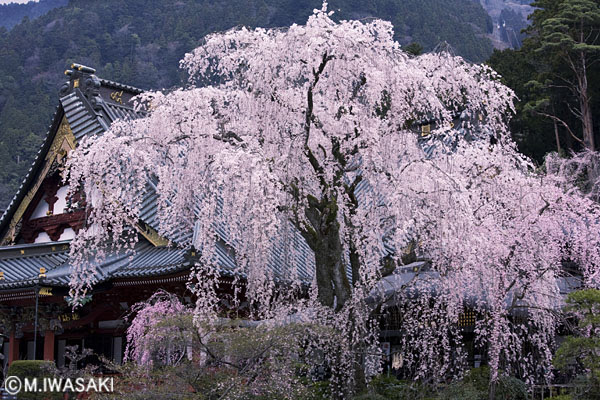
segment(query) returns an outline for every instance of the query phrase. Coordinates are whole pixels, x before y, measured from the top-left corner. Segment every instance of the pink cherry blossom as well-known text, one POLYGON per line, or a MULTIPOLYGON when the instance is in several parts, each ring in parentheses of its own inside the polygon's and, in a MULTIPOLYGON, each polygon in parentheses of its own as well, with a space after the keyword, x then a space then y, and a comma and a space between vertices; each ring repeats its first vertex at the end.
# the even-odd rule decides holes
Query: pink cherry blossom
POLYGON ((506 128, 514 95, 488 66, 474 65, 445 52, 409 57, 394 40, 391 23, 379 20, 334 22, 325 4, 303 24, 282 29, 238 28, 207 36, 202 44, 180 62, 191 78, 189 87, 168 92, 150 92, 138 96, 137 107, 151 110, 145 119, 115 122, 105 135, 83 142, 70 159, 72 191, 82 186, 91 205, 87 226, 72 243, 74 297, 80 296, 95 283, 95 262, 114 250, 133 248, 142 195, 149 181, 156 182, 159 233, 172 240, 184 231, 195 239, 173 244, 198 249, 201 254, 190 283, 198 298, 195 317, 211 321, 218 312, 218 281, 222 268, 214 253, 218 240, 228 246, 236 262, 234 285, 251 305, 253 318, 281 322, 307 317, 342 332, 329 355, 335 364, 334 381, 353 382, 360 367, 369 375, 380 369, 374 302, 387 262, 401 281, 402 251, 412 246, 418 259, 429 261, 432 269, 397 287, 385 305, 405 309, 406 336, 402 339, 403 359, 415 378, 460 376, 465 359, 456 323, 461 312, 474 309, 480 316, 475 331, 478 343, 486 348, 494 378, 500 369, 532 380, 549 379, 554 332, 562 299, 560 289, 566 260, 578 264, 583 285, 598 287, 600 280, 599 206, 554 174, 545 174, 517 151, 506 128), (282 243, 286 260, 298 260, 298 233, 315 254, 307 267, 313 274, 309 300, 297 299, 303 285, 299 262, 289 261, 283 271, 273 271, 274 247, 282 243), (430 135, 422 138, 420 126, 432 122, 430 135))

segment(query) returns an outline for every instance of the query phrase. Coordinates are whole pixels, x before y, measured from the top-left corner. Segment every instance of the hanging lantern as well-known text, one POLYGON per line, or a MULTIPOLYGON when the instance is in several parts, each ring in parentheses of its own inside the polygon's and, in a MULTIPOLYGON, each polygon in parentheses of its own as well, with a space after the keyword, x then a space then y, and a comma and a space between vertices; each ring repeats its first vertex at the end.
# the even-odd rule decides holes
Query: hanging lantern
POLYGON ((399 353, 394 353, 392 357, 392 369, 398 370, 398 369, 402 368, 403 364, 403 358, 401 354, 399 353))

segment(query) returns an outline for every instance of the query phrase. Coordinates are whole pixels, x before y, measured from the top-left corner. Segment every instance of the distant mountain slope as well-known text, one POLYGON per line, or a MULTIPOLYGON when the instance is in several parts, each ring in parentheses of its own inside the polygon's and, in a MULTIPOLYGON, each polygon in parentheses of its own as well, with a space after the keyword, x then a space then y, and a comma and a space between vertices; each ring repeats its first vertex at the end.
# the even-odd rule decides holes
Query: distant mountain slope
MULTIPOLYGON (((54 9, 34 20, 26 20, 7 31, 0 28, 0 208, 5 207, 28 168, 51 118, 57 99, 58 88, 64 80, 63 71, 71 62, 79 62, 97 68, 99 76, 148 89, 169 88, 182 83, 183 75, 178 69, 178 61, 187 52, 193 49, 207 33, 225 30, 238 25, 270 27, 304 23, 314 8, 320 8, 322 0, 70 0, 67 6, 54 9)), ((483 61, 491 54, 492 45, 485 35, 491 31, 491 20, 480 4, 472 0, 330 0, 330 9, 335 11, 334 17, 344 19, 377 17, 389 20, 394 24, 397 39, 402 45, 418 41, 427 52, 445 40, 457 53, 473 61, 483 61)))
POLYGON ((480 0, 482 7, 486 10, 493 20, 493 31, 490 37, 495 47, 500 49, 507 48, 520 48, 525 35, 520 32, 528 26, 527 16, 533 12, 533 7, 529 6, 534 0, 480 0))
POLYGON ((10 29, 17 24, 21 22, 24 17, 28 17, 30 20, 41 16, 45 14, 49 11, 55 8, 64 6, 68 4, 68 0, 39 0, 39 2, 31 2, 23 4, 12 3, 0 5, 0 27, 4 27, 10 29))

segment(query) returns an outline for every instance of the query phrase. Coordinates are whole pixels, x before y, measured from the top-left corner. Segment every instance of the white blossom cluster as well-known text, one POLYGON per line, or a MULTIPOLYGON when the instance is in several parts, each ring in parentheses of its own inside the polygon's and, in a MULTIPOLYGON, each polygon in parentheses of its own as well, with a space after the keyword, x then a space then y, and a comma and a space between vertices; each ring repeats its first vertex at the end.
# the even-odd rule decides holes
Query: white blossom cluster
POLYGON ((376 355, 377 334, 369 299, 382 276, 383 254, 395 266, 402 264, 401 250, 414 243, 417 255, 429 259, 436 274, 434 301, 414 300, 425 287, 398 288, 395 304, 413 303, 412 314, 407 312, 405 320, 423 322, 406 328, 404 359, 419 378, 432 373, 432 361, 438 377, 454 375, 465 364, 456 327, 457 316, 469 307, 483 316, 476 326, 477 340, 485 344, 493 371, 515 369, 528 379, 549 375, 552 340, 561 301, 559 286, 564 260, 577 262, 586 285, 599 286, 599 206, 580 194, 535 171, 530 162, 517 152, 509 137, 506 124, 514 95, 490 68, 444 53, 409 57, 393 39, 392 24, 380 20, 334 22, 325 5, 300 26, 271 30, 238 28, 209 36, 180 63, 190 76, 190 88, 139 95, 138 106, 151 110, 146 118, 114 123, 108 133, 81 144, 70 161, 73 191, 82 186, 91 206, 87 226, 73 242, 73 294, 80 297, 94 282, 96 272, 90 258, 105 257, 107 247, 131 247, 137 237, 131 229, 138 221, 142 193, 149 178, 157 182, 160 233, 169 239, 181 231, 195 230, 194 242, 182 244, 202 251, 192 282, 198 296, 197 317, 208 321, 218 313, 220 268, 215 257, 215 241, 224 240, 235 256, 234 287, 250 302, 254 318, 280 318, 305 315, 340 331, 335 353, 338 379, 352 381, 357 364, 373 373, 380 367, 376 355), (308 303, 295 298, 309 282, 301 282, 294 263, 276 277, 271 268, 274 243, 292 223, 315 253, 315 275, 308 303), (428 156, 419 142, 420 122, 435 120, 431 135, 456 136, 450 152, 440 148, 428 156), (461 121, 460 129, 494 134, 493 144, 485 134, 465 141, 454 125, 458 114, 474 116, 461 121), (527 325, 514 323, 516 313, 526 315, 527 325), (357 200, 357 187, 369 183, 357 200), (333 292, 333 301, 327 305, 327 291, 333 292))

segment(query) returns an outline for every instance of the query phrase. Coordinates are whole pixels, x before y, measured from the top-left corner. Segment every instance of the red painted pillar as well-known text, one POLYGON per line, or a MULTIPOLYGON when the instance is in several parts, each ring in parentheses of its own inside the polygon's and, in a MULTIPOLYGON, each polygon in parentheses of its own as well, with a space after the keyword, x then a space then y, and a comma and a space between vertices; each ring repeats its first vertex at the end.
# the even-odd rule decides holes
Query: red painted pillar
POLYGON ((19 350, 20 340, 16 338, 15 337, 15 332, 11 331, 9 338, 9 356, 8 365, 10 365, 13 361, 18 360, 19 360, 19 350))
POLYGON ((45 360, 54 361, 54 349, 55 335, 53 330, 47 330, 45 331, 44 342, 44 352, 43 359, 45 360))

